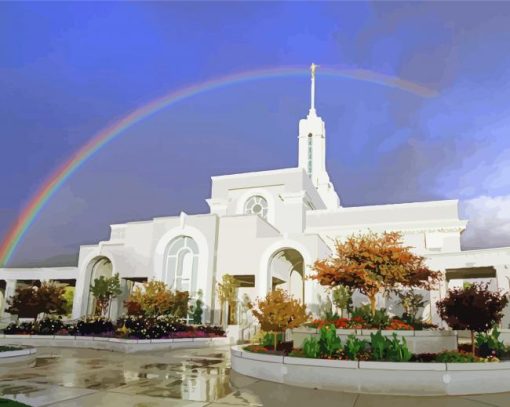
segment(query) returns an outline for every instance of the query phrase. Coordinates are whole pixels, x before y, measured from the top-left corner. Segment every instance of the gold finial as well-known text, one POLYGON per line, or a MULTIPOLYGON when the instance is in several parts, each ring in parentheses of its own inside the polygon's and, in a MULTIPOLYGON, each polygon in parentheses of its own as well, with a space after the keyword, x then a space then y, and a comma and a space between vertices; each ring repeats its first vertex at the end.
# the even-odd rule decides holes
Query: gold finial
POLYGON ((317 67, 319 67, 319 65, 317 65, 313 63, 312 63, 310 67, 311 72, 313 79, 315 76, 315 72, 317 67))

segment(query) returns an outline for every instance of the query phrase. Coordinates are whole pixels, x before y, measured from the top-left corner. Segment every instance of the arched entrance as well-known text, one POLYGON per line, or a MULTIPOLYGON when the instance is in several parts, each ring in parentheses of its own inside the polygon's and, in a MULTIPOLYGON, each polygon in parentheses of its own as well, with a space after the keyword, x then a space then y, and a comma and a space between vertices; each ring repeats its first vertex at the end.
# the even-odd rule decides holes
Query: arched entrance
POLYGON ((303 303, 305 298, 304 293, 305 286, 304 281, 304 259, 300 252, 291 248, 283 248, 274 253, 270 260, 268 274, 270 278, 271 289, 281 288, 285 290, 296 299, 303 303))
POLYGON ((96 307, 96 300, 90 292, 90 287, 93 283, 95 279, 101 276, 107 278, 112 277, 113 273, 113 268, 112 263, 110 259, 104 256, 99 256, 90 261, 87 267, 87 275, 90 276, 88 280, 87 291, 89 292, 88 297, 87 308, 86 315, 94 315, 96 307))

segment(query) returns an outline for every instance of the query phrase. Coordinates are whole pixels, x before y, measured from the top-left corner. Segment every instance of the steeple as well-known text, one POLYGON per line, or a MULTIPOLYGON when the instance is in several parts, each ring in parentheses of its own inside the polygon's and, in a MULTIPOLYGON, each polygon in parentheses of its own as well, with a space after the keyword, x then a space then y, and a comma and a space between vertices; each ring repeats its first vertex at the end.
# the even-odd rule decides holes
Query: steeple
POLYGON ((326 150, 325 123, 317 114, 315 108, 315 76, 318 65, 312 63, 310 67, 311 75, 310 104, 310 108, 307 117, 299 121, 299 166, 305 170, 328 208, 337 208, 340 204, 339 199, 330 181, 326 169, 326 150))
POLYGON ((311 101, 309 115, 316 116, 315 105, 315 72, 318 65, 312 63, 310 67, 311 73, 311 101))

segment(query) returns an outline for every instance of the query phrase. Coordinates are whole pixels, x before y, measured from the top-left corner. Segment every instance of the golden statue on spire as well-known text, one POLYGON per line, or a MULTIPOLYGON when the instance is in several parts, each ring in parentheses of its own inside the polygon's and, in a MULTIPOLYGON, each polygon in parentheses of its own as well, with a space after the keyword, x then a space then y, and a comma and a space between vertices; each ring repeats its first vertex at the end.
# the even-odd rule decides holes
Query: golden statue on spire
POLYGON ((311 73, 313 78, 315 78, 315 72, 317 67, 319 67, 319 65, 317 65, 313 63, 312 63, 310 67, 311 73))

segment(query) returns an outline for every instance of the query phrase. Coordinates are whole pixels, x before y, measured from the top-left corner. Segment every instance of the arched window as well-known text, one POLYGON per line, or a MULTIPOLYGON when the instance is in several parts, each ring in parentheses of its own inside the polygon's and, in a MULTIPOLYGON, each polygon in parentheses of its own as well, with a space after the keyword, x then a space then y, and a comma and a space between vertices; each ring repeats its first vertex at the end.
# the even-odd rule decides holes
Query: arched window
POLYGON ((168 246, 166 252, 165 271, 164 269, 163 280, 171 289, 193 293, 196 292, 198 259, 199 252, 197 244, 191 237, 185 236, 179 236, 171 241, 168 246))
POLYGON ((251 197, 246 201, 244 209, 244 214, 253 214, 258 215, 266 219, 268 211, 268 204, 265 198, 259 195, 256 195, 251 197))

